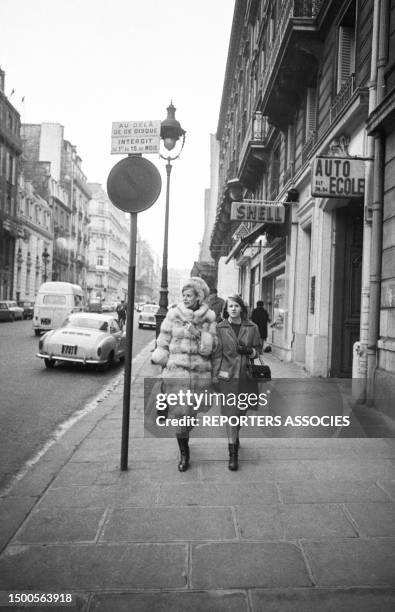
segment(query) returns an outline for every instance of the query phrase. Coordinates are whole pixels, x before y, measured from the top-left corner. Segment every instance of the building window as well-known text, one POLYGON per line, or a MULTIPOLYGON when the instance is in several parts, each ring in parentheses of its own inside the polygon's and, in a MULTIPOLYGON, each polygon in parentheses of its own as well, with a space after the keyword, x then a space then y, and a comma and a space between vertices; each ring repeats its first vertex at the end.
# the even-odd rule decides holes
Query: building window
POLYGON ((355 73, 355 54, 356 32, 356 5, 353 1, 340 23, 338 31, 337 67, 336 92, 337 94, 344 84, 350 79, 351 75, 355 73))
POLYGON ((280 145, 278 145, 273 152, 271 168, 270 193, 270 199, 275 199, 277 195, 279 190, 280 168, 280 145))
POLYGON ((311 139, 315 132, 317 123, 317 89, 314 87, 309 87, 307 90, 306 102, 305 125, 305 140, 308 141, 311 139))
POLYGON ((103 266, 103 256, 98 256, 97 259, 97 265, 99 266, 103 266))

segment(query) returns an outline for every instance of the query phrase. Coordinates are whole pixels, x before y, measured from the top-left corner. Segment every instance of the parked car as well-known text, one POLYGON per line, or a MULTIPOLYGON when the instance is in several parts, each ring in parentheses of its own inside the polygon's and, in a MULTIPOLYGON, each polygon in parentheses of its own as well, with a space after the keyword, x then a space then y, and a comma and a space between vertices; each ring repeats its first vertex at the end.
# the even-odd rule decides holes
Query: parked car
POLYGON ((88 312, 102 313, 102 302, 98 299, 92 299, 88 301, 88 309, 87 307, 88 312))
POLYGON ((117 304, 115 302, 115 304, 111 302, 103 302, 102 305, 102 312, 115 312, 117 304))
POLYGON ((61 327, 43 335, 39 342, 39 351, 36 356, 43 359, 47 368, 53 368, 57 361, 87 364, 93 364, 104 370, 111 366, 116 359, 121 361, 125 358, 126 336, 121 330, 115 317, 111 315, 87 312, 70 314, 66 319, 61 327))
POLYGON ((0 320, 16 321, 14 320, 23 320, 23 308, 19 307, 16 301, 5 300, 0 302, 0 308, 3 312, 0 320))
POLYGON ((9 307, 6 301, 0 301, 0 321, 14 321, 15 319, 14 313, 9 307))
POLYGON ((156 327, 156 320, 155 315, 160 307, 156 304, 144 304, 138 318, 138 324, 139 328, 147 327, 155 329, 156 327))
POLYGON ((34 302, 30 301, 22 301, 18 302, 18 304, 23 310, 23 319, 31 319, 33 318, 34 308, 34 302))

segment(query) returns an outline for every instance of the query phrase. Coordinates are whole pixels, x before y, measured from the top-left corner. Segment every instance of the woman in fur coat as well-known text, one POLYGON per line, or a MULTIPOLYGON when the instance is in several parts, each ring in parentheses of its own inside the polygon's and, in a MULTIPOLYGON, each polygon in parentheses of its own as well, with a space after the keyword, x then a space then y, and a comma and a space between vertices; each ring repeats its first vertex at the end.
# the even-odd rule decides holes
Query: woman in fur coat
MULTIPOLYGON (((212 363, 211 358, 216 342, 216 314, 203 302, 209 295, 208 285, 201 278, 191 277, 184 286, 182 290, 182 302, 169 310, 161 326, 156 348, 150 361, 163 367, 161 376, 164 384, 163 393, 177 393, 181 390, 185 392, 189 390, 193 393, 203 393, 210 390, 212 375, 212 363)), ((184 427, 178 426, 176 434, 181 456, 178 467, 179 471, 185 471, 189 464, 189 436, 192 426, 184 427)), ((193 406, 183 406, 179 405, 171 416, 175 417, 192 416, 197 414, 193 406)))
MULTIPOLYGON (((213 356, 213 381, 217 386, 219 392, 225 394, 225 401, 221 411, 229 417, 234 416, 239 417, 247 412, 238 408, 226 400, 228 393, 235 397, 240 393, 258 393, 258 387, 256 381, 249 378, 247 374, 247 360, 255 357, 262 352, 262 342, 257 325, 248 319, 248 313, 247 308, 240 296, 234 295, 227 298, 223 312, 223 320, 217 324, 217 344, 213 356)), ((239 425, 226 424, 228 438, 229 460, 229 469, 234 471, 238 469, 239 425)))

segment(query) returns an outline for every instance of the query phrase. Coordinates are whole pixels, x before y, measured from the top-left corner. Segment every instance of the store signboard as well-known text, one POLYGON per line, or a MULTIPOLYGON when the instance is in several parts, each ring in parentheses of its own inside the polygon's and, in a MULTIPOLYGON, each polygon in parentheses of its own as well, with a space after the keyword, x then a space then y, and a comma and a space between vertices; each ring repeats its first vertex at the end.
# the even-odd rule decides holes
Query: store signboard
POLYGON ((265 201, 247 201, 246 200, 239 202, 232 202, 231 211, 231 220, 256 222, 279 224, 285 222, 285 207, 281 204, 265 203, 265 201))
POLYGON ((337 157, 323 157, 317 156, 312 164, 312 177, 311 192, 312 196, 330 198, 359 198, 364 196, 365 186, 365 160, 359 158, 337 157))

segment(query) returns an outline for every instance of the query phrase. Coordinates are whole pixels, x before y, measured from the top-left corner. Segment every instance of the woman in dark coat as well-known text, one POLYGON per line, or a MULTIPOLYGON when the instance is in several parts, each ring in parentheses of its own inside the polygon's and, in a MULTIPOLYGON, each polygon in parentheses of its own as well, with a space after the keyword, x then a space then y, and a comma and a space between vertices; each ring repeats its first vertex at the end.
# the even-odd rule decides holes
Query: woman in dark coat
MULTIPOLYGON (((240 393, 259 393, 256 381, 249 378, 247 374, 247 360, 255 357, 262 351, 262 343, 258 328, 248 317, 247 308, 240 296, 234 295, 226 299, 223 314, 224 320, 217 324, 217 345, 213 355, 213 382, 217 384, 220 393, 236 395, 240 393)), ((229 458, 229 470, 238 470, 239 425, 230 425, 228 422, 226 426, 228 438, 229 458)), ((221 411, 228 416, 239 416, 246 414, 246 410, 242 410, 235 406, 229 405, 226 400, 221 411)))
POLYGON ((269 315, 267 311, 264 307, 263 301, 258 301, 256 307, 252 312, 251 316, 251 320, 258 326, 260 335, 262 339, 263 349, 268 335, 268 324, 270 321, 269 315))

